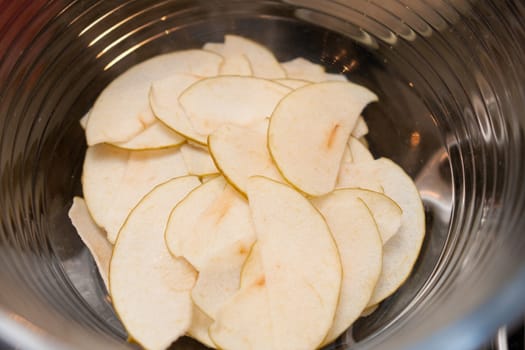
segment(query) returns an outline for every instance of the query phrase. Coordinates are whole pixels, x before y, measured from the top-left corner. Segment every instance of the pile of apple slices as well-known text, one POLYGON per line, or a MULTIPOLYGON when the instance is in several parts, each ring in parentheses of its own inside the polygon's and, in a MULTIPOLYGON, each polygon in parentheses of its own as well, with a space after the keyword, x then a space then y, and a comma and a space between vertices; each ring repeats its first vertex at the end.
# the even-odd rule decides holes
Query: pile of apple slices
POLYGON ((368 104, 378 100, 367 88, 348 82, 343 76, 326 73, 323 67, 300 58, 280 64, 268 49, 243 37, 226 35, 224 43, 207 43, 202 50, 188 50, 155 57, 133 67, 113 81, 101 94, 83 121, 88 145, 82 176, 84 198, 75 198, 69 214, 74 226, 94 257, 116 311, 132 339, 147 349, 165 349, 179 337, 187 334, 210 347, 230 350, 251 349, 309 350, 331 343, 355 321, 397 290, 410 273, 421 247, 425 226, 422 202, 413 181, 399 166, 385 158, 375 159, 362 141, 369 129, 360 114, 368 104))

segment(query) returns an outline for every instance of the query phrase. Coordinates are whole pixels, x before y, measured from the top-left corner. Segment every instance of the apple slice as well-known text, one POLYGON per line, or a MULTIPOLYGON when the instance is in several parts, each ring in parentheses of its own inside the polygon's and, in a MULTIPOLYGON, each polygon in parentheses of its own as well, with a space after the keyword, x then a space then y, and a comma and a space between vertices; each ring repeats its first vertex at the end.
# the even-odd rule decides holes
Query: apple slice
POLYGON ((79 236, 90 252, 98 269, 100 275, 108 291, 108 278, 109 264, 113 248, 113 246, 107 241, 105 232, 99 227, 96 224, 91 217, 84 200, 79 197, 73 197, 73 203, 68 213, 69 217, 79 236))
POLYGON ((200 342, 209 348, 215 348, 215 345, 209 336, 209 328, 214 321, 203 312, 194 304, 193 307, 192 317, 192 321, 190 327, 187 332, 188 335, 194 339, 200 342))
POLYGON ((304 86, 310 84, 311 82, 305 80, 291 79, 285 78, 287 79, 275 79, 274 82, 276 82, 286 86, 294 90, 304 86))
POLYGON ((264 268, 262 264, 262 259, 260 251, 256 241, 252 246, 252 248, 246 260, 241 271, 240 288, 243 288, 250 285, 255 283, 260 276, 264 274, 264 268))
POLYGON ((192 141, 206 145, 206 136, 200 134, 195 131, 186 114, 179 102, 178 98, 183 91, 196 82, 200 80, 200 77, 191 74, 181 73, 176 73, 167 78, 153 82, 149 96, 151 107, 157 118, 170 128, 192 141))
POLYGON ((377 100, 376 96, 366 88, 352 83, 333 82, 311 84, 293 91, 284 98, 275 109, 270 121, 268 136, 268 144, 271 155, 284 178, 294 186, 305 193, 312 195, 322 195, 332 191, 335 187, 346 142, 362 109, 370 102, 377 100))
POLYGON ((284 69, 288 78, 295 79, 303 80, 311 82, 321 82, 326 80, 324 67, 320 65, 311 62, 301 57, 299 57, 292 60, 285 62, 281 63, 281 67, 284 69))
POLYGON ((131 337, 146 349, 165 349, 174 341, 189 329, 192 319, 192 303, 190 293, 196 278, 196 271, 183 259, 173 258, 165 246, 164 237, 164 227, 172 208, 188 193, 200 183, 197 177, 189 176, 171 180, 158 186, 145 196, 130 213, 118 236, 113 253, 110 266, 110 290, 114 308, 131 337))
POLYGON ((369 316, 378 309, 379 305, 380 304, 374 304, 376 305, 369 306, 368 305, 366 309, 364 309, 360 316, 361 317, 367 317, 369 316))
POLYGON ((159 121, 155 121, 147 127, 141 132, 130 140, 126 142, 112 143, 117 147, 130 150, 136 150, 157 149, 177 146, 187 141, 184 137, 176 133, 159 121))
POLYGON ((267 137, 265 132, 250 128, 231 125, 224 125, 209 136, 208 142, 211 155, 217 166, 229 182, 242 193, 246 194, 246 185, 249 177, 255 175, 261 175, 278 180, 283 180, 271 158, 267 148, 267 137))
POLYGON ((86 135, 88 145, 93 145, 104 142, 110 143, 125 142, 130 140, 156 120, 150 107, 148 97, 151 83, 174 73, 186 73, 201 76, 217 76, 219 66, 222 61, 222 56, 203 50, 188 50, 157 56, 132 67, 113 81, 102 92, 95 102, 87 124, 86 135))
POLYGON ((348 141, 349 148, 352 154, 352 162, 354 163, 365 162, 374 160, 374 158, 371 152, 356 138, 352 136, 351 135, 348 141))
POLYGON ((238 290, 240 285, 241 271, 250 250, 252 241, 241 240, 231 245, 226 247, 207 260, 199 271, 199 275, 196 283, 192 291, 192 297, 195 304, 207 315, 215 320, 217 313, 227 301, 229 301, 238 290))
POLYGON ((337 190, 325 196, 313 199, 312 203, 318 208, 325 219, 336 241, 341 260, 343 271, 343 277, 341 287, 341 293, 333 324, 324 341, 324 345, 333 341, 347 329, 360 315, 367 305, 380 275, 382 266, 382 241, 375 221, 369 209, 354 190, 337 190))
POLYGON ((352 131, 352 136, 353 136, 358 139, 366 135, 369 131, 368 127, 363 117, 361 115, 358 119, 354 128, 352 131))
POLYGON ((220 67, 219 72, 220 75, 226 75, 249 76, 253 76, 253 71, 250 62, 244 54, 235 54, 233 55, 225 56, 223 62, 220 67))
POLYGON ((79 121, 80 125, 83 130, 86 130, 88 120, 90 111, 88 111, 79 121))
POLYGON ((223 177, 218 177, 203 184, 197 188, 175 207, 170 217, 166 230, 166 242, 169 250, 174 256, 186 258, 199 272, 204 268, 208 260, 230 245, 242 240, 249 248, 255 239, 248 206, 245 200, 229 185, 223 177))
POLYGON ((223 57, 226 56, 225 47, 224 43, 221 43, 209 42, 204 44, 202 49, 206 51, 209 51, 217 54, 223 57))
POLYGON ((192 85, 180 95, 179 100, 196 132, 203 135, 208 135, 224 124, 248 125, 261 120, 271 115, 276 105, 291 89, 269 80, 251 77, 229 76, 220 76, 201 80, 192 85))
POLYGON ((181 146, 180 150, 183 158, 185 162, 189 174, 201 176, 213 174, 217 174, 219 172, 216 167, 213 160, 210 155, 207 151, 201 148, 187 144, 181 146))
POLYGON ((185 164, 179 149, 168 149, 141 151, 128 151, 104 144, 88 147, 85 158, 82 179, 83 191, 88 209, 94 220, 99 226, 107 232, 107 239, 114 244, 118 231, 128 214, 141 198, 157 185, 175 177, 187 175, 185 164))
POLYGON ((223 53, 224 56, 228 56, 238 54, 242 54, 247 57, 253 70, 253 76, 263 78, 272 79, 285 78, 286 74, 279 63, 276 59, 272 52, 260 44, 248 39, 234 35, 226 35, 224 44, 223 53))
POLYGON ((368 163, 371 161, 365 162, 360 162, 356 163, 352 162, 342 162, 340 167, 336 185, 336 189, 349 188, 358 188, 370 190, 375 192, 379 192, 383 193, 384 190, 379 180, 375 177, 369 177, 367 172, 361 170, 360 164, 364 163, 368 163))
POLYGON ((397 203, 402 210, 401 225, 398 231, 384 246, 383 266, 382 273, 371 299, 369 305, 376 304, 392 294, 408 277, 419 254, 425 233, 425 214, 419 193, 412 179, 396 164, 387 158, 381 158, 373 161, 357 163, 353 166, 356 176, 346 178, 346 187, 359 186, 365 178, 380 184, 384 190, 384 194, 397 203), (357 180, 352 184, 352 179, 357 180))
POLYGON ((336 81, 347 82, 348 80, 345 75, 338 73, 325 73, 324 80, 325 81, 336 81))
POLYGON ((342 275, 341 264, 334 240, 324 219, 308 200, 290 187, 262 177, 257 176, 250 178, 248 185, 248 198, 262 258, 263 274, 252 284, 245 286, 219 311, 215 322, 210 328, 210 336, 219 348, 230 349, 315 349, 320 345, 332 324, 339 296, 342 275))

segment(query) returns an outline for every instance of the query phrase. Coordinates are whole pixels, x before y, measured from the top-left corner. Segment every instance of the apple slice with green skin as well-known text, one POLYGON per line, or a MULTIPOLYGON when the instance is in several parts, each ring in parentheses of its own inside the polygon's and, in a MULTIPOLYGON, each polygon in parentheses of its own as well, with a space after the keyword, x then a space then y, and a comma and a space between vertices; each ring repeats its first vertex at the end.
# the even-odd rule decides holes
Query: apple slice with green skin
POLYGON ((215 348, 215 345, 209 336, 208 330, 211 325, 214 321, 209 317, 201 310, 194 303, 193 308, 192 317, 192 321, 190 327, 187 332, 189 336, 203 344, 209 348, 215 348))
POLYGON ((342 274, 340 260, 336 245, 328 227, 322 216, 309 201, 291 187, 263 177, 256 176, 249 179, 247 192, 262 259, 263 273, 254 283, 245 286, 218 312, 215 323, 210 327, 210 336, 219 348, 234 350, 239 349, 272 349, 276 350, 315 349, 321 344, 333 321, 340 291, 342 274))
POLYGON ((199 275, 196 283, 192 291, 192 297, 195 304, 207 315, 215 320, 217 313, 227 301, 229 301, 238 290, 240 285, 241 271, 243 267, 250 250, 253 240, 241 240, 231 245, 226 247, 207 260, 199 271, 199 275))
POLYGON ((107 239, 114 244, 118 231, 131 210, 144 195, 157 185, 175 177, 187 175, 186 167, 180 151, 176 149, 168 149, 141 151, 130 151, 119 149, 110 145, 101 144, 87 148, 82 177, 83 191, 86 203, 90 213, 96 223, 107 232, 107 239))
POLYGON ((187 168, 190 175, 194 175, 201 176, 220 173, 219 172, 216 167, 212 158, 207 150, 187 144, 181 146, 180 150, 183 158, 185 162, 187 168))
POLYGON ((231 76, 221 76, 200 80, 188 88, 180 95, 179 100, 196 132, 203 135, 208 135, 224 124, 248 125, 270 116, 278 102, 292 90, 282 85, 269 80, 251 77, 231 76))
POLYGON ((188 176, 171 180, 156 187, 142 199, 131 212, 119 233, 111 259, 109 280, 113 306, 131 337, 146 349, 165 349, 180 336, 184 335, 189 328, 192 320, 192 303, 190 293, 196 278, 196 271, 183 259, 173 258, 165 246, 164 237, 164 228, 170 212, 179 201, 201 182, 196 177, 188 176))
POLYGON ((311 84, 295 90, 282 99, 275 109, 272 115, 268 132, 268 146, 273 159, 284 178, 295 187, 307 194, 316 196, 326 194, 334 189, 346 143, 360 113, 367 104, 378 99, 375 95, 367 89, 356 84, 339 82, 326 82, 311 84))
POLYGON ((281 67, 283 68, 286 73, 287 77, 293 79, 305 80, 311 82, 321 82, 326 80, 324 67, 320 65, 311 62, 301 57, 299 57, 292 60, 285 62, 281 63, 281 67))
POLYGON ((253 230, 248 203, 226 181, 223 177, 217 177, 199 186, 174 208, 167 225, 166 232, 166 242, 169 250, 175 256, 185 258, 199 271, 205 266, 208 260, 227 247, 232 245, 241 240, 245 243, 248 249, 256 238, 253 230))
POLYGON ((267 149, 267 138, 266 133, 255 128, 250 128, 231 125, 224 125, 211 134, 208 139, 208 143, 211 155, 215 163, 229 183, 242 193, 246 194, 246 185, 250 176, 257 175, 262 175, 277 180, 282 180, 282 179, 267 149))
POLYGON ((153 82, 149 96, 150 104, 153 111, 159 120, 179 134, 197 143, 206 145, 206 136, 198 133, 194 130, 184 110, 178 100, 179 95, 190 86, 200 80, 201 78, 195 75, 183 73, 179 73, 171 75, 167 78, 153 82))
POLYGON ((253 76, 253 70, 249 61, 244 54, 236 54, 234 55, 225 56, 223 62, 220 67, 219 71, 219 75, 225 75, 248 76, 253 76))
POLYGON ((312 203, 318 208, 325 219, 336 241, 341 260, 343 271, 343 275, 340 298, 334 321, 323 343, 325 345, 333 341, 347 329, 360 315, 367 305, 381 273, 382 263, 382 241, 375 221, 370 210, 355 191, 349 190, 337 190, 327 195, 313 199, 312 203))
POLYGON ((109 143, 125 142, 130 140, 141 132, 148 126, 155 121, 155 117, 150 107, 148 97, 151 83, 175 73, 186 73, 201 76, 214 76, 218 74, 218 70, 222 60, 222 56, 203 50, 185 50, 163 55, 157 56, 134 66, 115 79, 102 92, 95 102, 87 124, 86 135, 88 145, 93 145, 104 142, 109 143))
POLYGON ((79 236, 90 252, 98 269, 100 275, 108 291, 108 278, 109 264, 113 248, 106 238, 106 233, 99 227, 96 224, 91 217, 84 200, 79 197, 73 197, 73 203, 68 213, 69 217, 79 236))
POLYGON ((311 84, 311 82, 305 80, 291 79, 287 78, 285 79, 275 79, 274 81, 295 90, 306 85, 311 84))
POLYGON ((352 131, 352 136, 358 139, 366 135, 369 131, 368 126, 362 116, 361 115, 358 119, 354 128, 352 131))
POLYGON ((256 42, 246 38, 234 35, 226 35, 224 44, 223 53, 224 56, 228 56, 238 54, 242 54, 247 57, 253 70, 253 76, 262 78, 271 79, 285 78, 286 74, 272 52, 262 45, 256 42))
POLYGON ((379 281, 368 305, 377 304, 397 290, 397 289, 408 277, 419 254, 425 233, 425 214, 419 193, 414 183, 401 167, 385 157, 372 161, 353 164, 354 169, 353 173, 359 176, 347 177, 346 187, 358 186, 363 183, 362 179, 366 179, 370 182, 375 181, 384 189, 384 193, 399 205, 402 210, 401 225, 397 233, 384 244, 383 267, 379 281))
POLYGON ((371 152, 356 138, 352 136, 349 137, 348 144, 349 148, 352 154, 352 162, 354 163, 365 162, 374 160, 374 158, 371 152))

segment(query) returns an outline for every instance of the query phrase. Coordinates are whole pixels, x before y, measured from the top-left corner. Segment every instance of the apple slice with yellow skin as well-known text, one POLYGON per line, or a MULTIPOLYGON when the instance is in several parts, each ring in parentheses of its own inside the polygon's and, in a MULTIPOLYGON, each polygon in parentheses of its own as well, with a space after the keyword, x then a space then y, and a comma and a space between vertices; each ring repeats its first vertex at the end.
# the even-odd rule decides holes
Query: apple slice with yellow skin
POLYGON ((281 67, 283 68, 286 73, 287 77, 293 79, 305 80, 311 82, 320 82, 325 81, 325 70, 323 66, 314 63, 309 61, 301 57, 299 57, 292 60, 285 62, 281 63, 281 67))
POLYGON ((367 305, 380 275, 382 266, 382 241, 375 221, 369 209, 356 192, 351 190, 337 190, 325 196, 316 198, 311 201, 319 210, 325 219, 336 241, 342 264, 343 276, 341 287, 341 293, 334 321, 323 343, 325 345, 333 341, 347 329, 360 315, 367 305))
POLYGON ((241 240, 231 245, 226 247, 207 260, 199 271, 199 275, 196 283, 192 291, 192 297, 195 304, 207 315, 215 320, 217 313, 227 301, 229 301, 238 290, 240 285, 241 271, 243 267, 250 250, 253 240, 241 240))
POLYGON ((158 149, 172 147, 180 145, 186 141, 184 137, 176 133, 159 121, 154 121, 154 122, 144 129, 144 130, 127 142, 113 143, 117 147, 130 150, 137 150, 158 149))
POLYGON ((284 79, 275 79, 274 81, 295 90, 311 83, 311 82, 305 80, 291 79, 288 78, 284 79))
POLYGON ((355 176, 347 178, 346 185, 350 187, 359 186, 364 183, 363 179, 369 179, 366 181, 378 183, 384 189, 384 193, 399 205, 402 211, 401 224, 396 234, 387 241, 383 248, 383 266, 381 275, 375 290, 370 300, 369 305, 377 304, 395 292, 398 288, 408 277, 419 254, 425 233, 425 214, 419 193, 413 181, 402 168, 387 158, 382 158, 372 161, 353 164, 355 176))
POLYGON ((234 124, 244 126, 264 119, 270 116, 278 102, 292 90, 282 85, 269 80, 251 77, 231 76, 221 76, 200 80, 188 88, 180 95, 179 100, 196 132, 203 135, 208 135, 224 124, 234 124))
POLYGON ((86 203, 90 213, 96 223, 107 232, 107 237, 110 242, 114 243, 119 230, 131 210, 138 202, 145 195, 155 186, 172 178, 188 174, 181 154, 178 149, 168 149, 141 151, 130 151, 119 149, 110 145, 101 144, 87 148, 82 177, 83 191, 86 203))
POLYGON ((223 57, 205 50, 186 50, 158 56, 152 58, 134 66, 112 81, 102 92, 93 105, 86 129, 86 139, 89 146, 104 142, 109 143, 125 142, 130 140, 141 132, 156 120, 150 107, 148 96, 152 82, 158 80, 175 73, 181 73, 194 74, 200 76, 216 76, 223 57))
POLYGON ((189 176, 171 180, 156 187, 142 199, 131 212, 119 233, 110 263, 110 291, 114 308, 123 324, 134 341, 149 349, 165 349, 180 336, 184 335, 191 325, 193 305, 190 294, 196 278, 196 272, 185 260, 172 257, 166 247, 164 240, 164 227, 172 208, 186 195, 200 183, 197 177, 189 176))
POLYGON ((315 209, 309 201, 291 187, 263 177, 256 176, 250 178, 247 191, 262 260, 263 270, 261 275, 251 284, 243 286, 234 296, 218 313, 215 322, 210 328, 210 336, 219 348, 234 350, 239 349, 272 349, 276 350, 315 349, 321 344, 333 321, 340 291, 342 274, 340 260, 336 245, 329 229, 321 214, 315 209))
MULTIPOLYGON (((249 177, 255 175, 260 175, 277 180, 282 180, 282 179, 267 149, 267 137, 263 127, 258 129, 257 127, 251 128, 236 126, 231 124, 222 126, 209 136, 208 142, 211 155, 215 163, 228 181, 237 189, 244 194, 246 193, 246 185, 249 177)), ((266 126, 268 122, 264 122, 266 126)))
POLYGON ((223 62, 220 67, 219 71, 219 75, 225 75, 248 76, 253 76, 253 70, 249 61, 244 54, 236 54, 234 55, 225 56, 223 62))
POLYGON ((202 148, 196 147, 189 144, 181 145, 180 151, 185 162, 187 168, 190 175, 194 175, 201 176, 219 173, 208 151, 202 148))
POLYGON ((369 131, 367 123, 361 115, 358 119, 354 128, 352 131, 352 136, 358 139, 366 135, 369 131))
POLYGON ((273 159, 284 178, 295 187, 307 194, 315 196, 326 194, 335 188, 342 158, 348 138, 362 109, 370 102, 377 100, 376 96, 366 88, 352 83, 333 82, 311 84, 295 90, 282 99, 275 109, 272 115, 268 132, 268 146, 273 159))
POLYGON ((209 336, 209 328, 214 321, 209 317, 201 310, 194 303, 193 308, 192 317, 192 321, 190 327, 187 332, 187 335, 198 341, 203 344, 209 348, 215 348, 215 345, 209 336))
POLYGON ((349 148, 352 154, 352 162, 354 163, 365 162, 374 160, 374 158, 371 152, 356 138, 352 136, 349 137, 348 144, 349 148))
POLYGON ((166 232, 166 242, 169 250, 174 256, 186 258, 199 272, 206 265, 207 261, 220 251, 242 240, 249 249, 255 238, 248 205, 245 199, 227 183, 223 177, 217 177, 199 186, 174 208, 167 225, 166 232))
POLYGON ((108 278, 109 264, 113 248, 106 238, 106 233, 99 227, 96 224, 91 217, 84 200, 79 197, 73 197, 73 203, 68 213, 69 217, 79 236, 90 252, 94 260, 100 275, 108 291, 108 278))
POLYGON ((234 35, 226 35, 224 43, 223 55, 228 56, 238 54, 245 55, 250 62, 253 72, 253 76, 262 78, 271 79, 285 78, 286 76, 284 71, 272 52, 262 45, 256 42, 246 38, 234 35))
POLYGON ((161 80, 154 81, 151 87, 149 98, 151 107, 154 113, 161 122, 176 132, 193 141, 200 144, 206 144, 206 136, 200 134, 195 131, 184 110, 180 104, 178 98, 187 88, 201 79, 201 78, 195 75, 184 73, 177 73, 161 80))

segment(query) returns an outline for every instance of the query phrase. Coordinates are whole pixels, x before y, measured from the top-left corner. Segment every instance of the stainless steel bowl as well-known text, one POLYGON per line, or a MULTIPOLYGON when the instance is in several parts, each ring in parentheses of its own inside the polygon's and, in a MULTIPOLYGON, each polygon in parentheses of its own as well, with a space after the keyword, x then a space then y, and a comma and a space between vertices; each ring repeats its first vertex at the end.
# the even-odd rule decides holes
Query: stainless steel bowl
MULTIPOLYGON (((81 195, 80 176, 86 144, 78 122, 107 83, 132 65, 157 54, 180 49, 200 47, 206 41, 220 41, 226 32, 248 36, 269 46, 281 61, 302 55, 369 87, 380 96, 381 103, 370 106, 364 115, 373 131, 368 138, 373 154, 392 158, 413 176, 424 200, 427 218, 427 234, 419 260, 406 284, 371 316, 361 320, 330 348, 397 349, 473 349, 494 334, 498 326, 512 320, 525 311, 525 135, 525 23, 525 6, 522 1, 428 0, 322 0, 257 0, 249 1, 121 0, 0 0, 0 340, 23 349, 114 349, 128 347, 125 331, 115 316, 92 259, 76 235, 66 215, 74 195, 81 195)), ((199 349, 197 344, 185 338, 174 345, 173 349, 199 349)))

